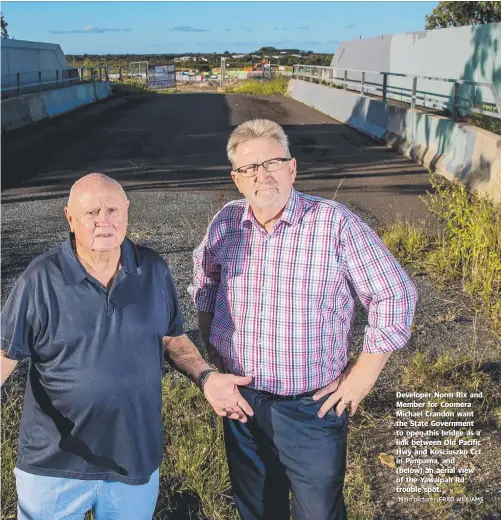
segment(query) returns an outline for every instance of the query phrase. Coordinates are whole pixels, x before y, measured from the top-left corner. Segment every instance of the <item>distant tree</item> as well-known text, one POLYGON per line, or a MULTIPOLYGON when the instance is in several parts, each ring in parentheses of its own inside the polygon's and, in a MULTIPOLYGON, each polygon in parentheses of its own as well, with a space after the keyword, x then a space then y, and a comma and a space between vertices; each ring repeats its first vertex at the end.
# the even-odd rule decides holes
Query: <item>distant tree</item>
POLYGON ((501 2, 495 1, 440 1, 430 14, 425 17, 426 24, 424 29, 428 30, 440 28, 464 26, 481 24, 499 22, 501 21, 501 2))
POLYGON ((9 38, 8 32, 7 29, 8 23, 5 21, 3 13, 1 13, 1 37, 4 38, 9 38))

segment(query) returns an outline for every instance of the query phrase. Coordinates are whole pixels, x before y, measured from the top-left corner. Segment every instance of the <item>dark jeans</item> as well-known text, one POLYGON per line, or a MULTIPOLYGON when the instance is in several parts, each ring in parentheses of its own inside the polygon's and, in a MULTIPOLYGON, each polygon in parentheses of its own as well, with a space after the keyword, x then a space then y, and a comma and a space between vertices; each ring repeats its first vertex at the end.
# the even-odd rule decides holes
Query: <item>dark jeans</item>
POLYGON ((233 493, 242 520, 289 520, 289 491, 292 490, 292 513, 294 520, 343 520, 347 518, 342 492, 346 465, 347 411, 338 418, 333 409, 321 420, 316 415, 321 405, 328 397, 323 398, 316 402, 309 396, 295 400, 279 400, 245 387, 239 387, 240 391, 254 410, 255 415, 245 425, 236 420, 224 419, 225 442, 233 493))

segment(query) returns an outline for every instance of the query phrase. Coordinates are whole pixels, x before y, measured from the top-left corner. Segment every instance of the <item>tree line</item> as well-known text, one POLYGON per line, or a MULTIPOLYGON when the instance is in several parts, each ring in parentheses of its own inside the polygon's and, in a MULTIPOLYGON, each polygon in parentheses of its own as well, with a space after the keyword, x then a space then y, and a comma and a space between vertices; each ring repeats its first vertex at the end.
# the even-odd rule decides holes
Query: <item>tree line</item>
POLYGON ((177 57, 186 56, 192 59, 176 63, 181 68, 194 69, 202 71, 211 69, 220 66, 222 56, 227 59, 227 68, 243 68, 262 61, 264 56, 270 56, 269 61, 275 65, 291 66, 298 63, 309 65, 330 65, 334 53, 314 53, 309 50, 306 54, 301 54, 302 58, 278 54, 280 50, 275 50, 273 54, 258 51, 240 58, 231 59, 231 53, 187 53, 182 55, 176 54, 106 54, 102 55, 90 54, 75 55, 66 53, 67 62, 74 67, 90 67, 103 66, 126 69, 131 62, 147 61, 149 66, 172 64, 177 57), (276 54, 280 58, 272 58, 276 54), (207 58, 204 62, 201 57, 207 58))

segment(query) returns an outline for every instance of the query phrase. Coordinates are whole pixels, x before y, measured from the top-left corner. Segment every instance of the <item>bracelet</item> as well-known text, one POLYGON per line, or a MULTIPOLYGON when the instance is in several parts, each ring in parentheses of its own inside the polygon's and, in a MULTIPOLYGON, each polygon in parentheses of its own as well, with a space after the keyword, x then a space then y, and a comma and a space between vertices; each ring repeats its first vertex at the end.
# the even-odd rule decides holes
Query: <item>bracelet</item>
POLYGON ((217 370, 211 368, 203 371, 202 372, 199 376, 197 384, 201 391, 203 392, 204 385, 206 381, 211 373, 217 372, 217 370))

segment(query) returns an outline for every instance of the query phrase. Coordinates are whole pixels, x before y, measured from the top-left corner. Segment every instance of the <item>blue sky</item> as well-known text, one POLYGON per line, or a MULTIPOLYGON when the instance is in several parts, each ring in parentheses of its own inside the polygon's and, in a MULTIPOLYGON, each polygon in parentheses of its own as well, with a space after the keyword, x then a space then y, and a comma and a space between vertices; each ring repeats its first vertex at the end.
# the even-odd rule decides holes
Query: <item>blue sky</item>
POLYGON ((250 52, 269 45, 281 48, 296 48, 321 52, 335 52, 338 43, 342 41, 387 34, 423 30, 425 19, 438 2, 193 2, 2 2, 2 8, 10 36, 22 40, 58 43, 66 54, 224 52, 250 52))

